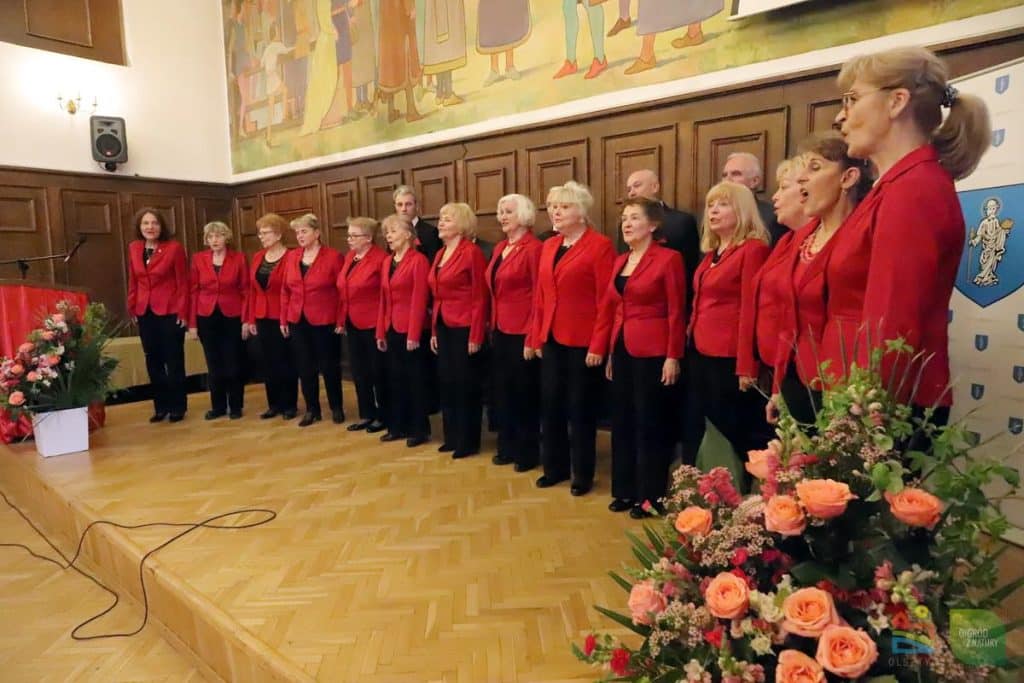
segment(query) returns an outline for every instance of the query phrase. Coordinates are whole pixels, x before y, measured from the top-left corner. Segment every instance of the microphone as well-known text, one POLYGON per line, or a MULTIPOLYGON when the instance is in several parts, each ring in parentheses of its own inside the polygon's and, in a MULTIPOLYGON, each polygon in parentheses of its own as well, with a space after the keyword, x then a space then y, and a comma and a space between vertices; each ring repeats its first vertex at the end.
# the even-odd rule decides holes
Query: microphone
POLYGON ((87 240, 87 236, 84 234, 79 234, 78 237, 77 242, 73 248, 67 254, 63 260, 63 263, 68 263, 81 247, 87 240))

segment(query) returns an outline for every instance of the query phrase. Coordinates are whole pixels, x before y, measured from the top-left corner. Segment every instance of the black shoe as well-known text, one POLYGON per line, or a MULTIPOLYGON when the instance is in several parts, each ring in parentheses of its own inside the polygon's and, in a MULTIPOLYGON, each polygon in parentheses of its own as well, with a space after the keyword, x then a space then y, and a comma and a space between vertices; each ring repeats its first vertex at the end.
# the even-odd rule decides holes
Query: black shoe
POLYGON ((442 453, 448 452, 452 452, 455 450, 454 446, 449 445, 446 443, 442 443, 437 450, 442 453))
POLYGON ((205 413, 204 418, 206 420, 212 420, 217 419, 226 415, 226 411, 220 411, 211 409, 205 413))
POLYGON ((501 466, 511 464, 514 462, 514 458, 503 454, 496 454, 492 459, 493 464, 501 466))
POLYGON ((386 430, 386 425, 382 422, 377 420, 373 420, 366 428, 367 433, 376 433, 386 430))
POLYGON ((364 420, 352 424, 347 427, 347 431, 353 432, 365 430, 372 424, 372 420, 364 420))
POLYGON ((568 479, 568 477, 557 478, 544 475, 536 480, 536 486, 539 488, 546 488, 554 486, 568 479))
POLYGON ((479 454, 479 450, 473 450, 465 451, 455 450, 452 454, 452 459, 460 459, 468 457, 479 454))
POLYGON ((583 485, 573 484, 570 489, 571 495, 578 497, 587 494, 592 488, 592 484, 583 485))
POLYGON ((636 504, 630 511, 630 517, 637 520, 649 518, 654 517, 654 514, 648 512, 642 508, 640 504, 636 504))
POLYGON ((293 409, 289 409, 291 410, 286 410, 281 412, 282 418, 287 421, 293 419, 297 416, 297 411, 293 409))
POLYGON ((240 411, 231 411, 229 414, 229 419, 232 420, 237 420, 242 418, 242 412, 240 411))
POLYGON ((339 409, 333 409, 332 412, 332 421, 336 424, 342 424, 345 420, 345 416, 343 410, 339 409))
POLYGON ((272 418, 277 417, 280 413, 274 409, 270 408, 259 416, 261 420, 271 419, 272 418))
POLYGON ((521 473, 529 471, 535 468, 537 464, 520 463, 516 463, 514 467, 514 472, 521 473))
POLYGON ((171 413, 168 418, 169 422, 174 423, 181 422, 185 417, 184 413, 171 413))
POLYGON ((157 412, 149 418, 149 423, 158 423, 162 421, 167 417, 167 413, 157 412))
POLYGON ((307 412, 298 424, 299 427, 306 427, 314 423, 314 422, 318 422, 322 419, 321 415, 307 412))
POLYGON ((406 441, 406 445, 411 448, 419 446, 428 442, 428 437, 422 435, 409 437, 406 441))
POLYGON ((405 438, 403 434, 388 432, 380 437, 380 441, 384 442, 388 442, 400 440, 405 438))
POLYGON ((634 507, 635 503, 630 499, 616 498, 609 504, 608 509, 613 512, 623 512, 629 510, 634 507))

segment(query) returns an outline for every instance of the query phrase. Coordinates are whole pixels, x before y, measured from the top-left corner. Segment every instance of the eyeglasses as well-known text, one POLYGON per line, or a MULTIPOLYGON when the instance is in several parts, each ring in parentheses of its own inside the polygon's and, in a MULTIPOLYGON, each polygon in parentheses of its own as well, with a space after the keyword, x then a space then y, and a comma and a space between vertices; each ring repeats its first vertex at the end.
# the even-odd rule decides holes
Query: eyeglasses
POLYGON ((347 238, 348 240, 352 240, 360 238, 368 238, 369 236, 365 234, 348 233, 347 238))
POLYGON ((847 111, 863 97, 874 92, 887 91, 895 89, 892 85, 868 90, 859 93, 853 90, 845 92, 841 96, 843 110, 847 111))

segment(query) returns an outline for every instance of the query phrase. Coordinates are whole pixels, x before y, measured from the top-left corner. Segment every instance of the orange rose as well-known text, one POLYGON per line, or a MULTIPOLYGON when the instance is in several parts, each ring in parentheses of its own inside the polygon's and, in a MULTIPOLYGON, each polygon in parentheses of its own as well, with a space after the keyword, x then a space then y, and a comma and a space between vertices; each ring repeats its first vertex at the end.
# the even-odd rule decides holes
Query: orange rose
POLYGON ((879 657, 876 644, 864 631, 846 626, 828 626, 821 635, 816 653, 816 660, 827 670, 841 677, 853 679, 858 678, 865 674, 879 657))
POLYGON ((680 512, 675 519, 675 529, 681 534, 688 536, 703 536, 709 533, 712 527, 712 515, 709 510, 696 506, 690 506, 680 512))
POLYGON ((746 471, 756 478, 762 481, 768 479, 772 470, 778 467, 778 454, 774 448, 769 448, 764 450, 752 450, 748 451, 748 462, 744 464, 746 471))
POLYGON ((20 406, 24 404, 26 399, 22 391, 13 391, 8 397, 8 403, 12 406, 20 406))
POLYGON ((794 650, 783 650, 778 657, 778 666, 776 670, 776 683, 825 683, 826 679, 822 668, 816 661, 800 651, 794 650))
POLYGON ((790 633, 805 637, 819 637, 828 626, 841 623, 831 595, 821 589, 810 587, 797 590, 791 594, 784 600, 782 608, 784 619, 782 623, 784 629, 790 633))
POLYGON ((905 488, 897 494, 886 492, 885 499, 890 503, 890 509, 894 517, 909 526, 933 528, 940 518, 942 511, 942 503, 937 497, 921 489, 913 488, 905 488))
POLYGON ((857 498, 851 492, 847 484, 838 482, 831 479, 823 480, 806 480, 796 484, 796 490, 797 496, 807 512, 812 515, 824 519, 831 519, 841 515, 845 512, 848 502, 857 498))
POLYGON ((709 611, 716 617, 727 619, 737 619, 742 617, 747 613, 749 606, 749 589, 745 580, 731 573, 723 572, 718 575, 708 584, 705 594, 705 600, 709 611))
POLYGON ((797 536, 803 533, 806 527, 806 517, 803 510, 797 500, 787 495, 776 495, 769 499, 765 508, 765 528, 769 531, 779 533, 785 536, 797 536))
POLYGON ((648 625, 652 623, 652 615, 657 615, 664 611, 667 605, 667 601, 664 595, 656 588, 653 580, 649 579, 634 585, 630 593, 628 604, 632 614, 633 623, 648 625))

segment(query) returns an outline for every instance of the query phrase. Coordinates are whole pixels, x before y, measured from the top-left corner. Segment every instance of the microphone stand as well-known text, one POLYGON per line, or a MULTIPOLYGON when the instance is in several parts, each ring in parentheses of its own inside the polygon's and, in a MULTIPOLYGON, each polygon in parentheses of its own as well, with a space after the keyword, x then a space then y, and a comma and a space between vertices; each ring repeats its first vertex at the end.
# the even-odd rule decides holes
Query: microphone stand
POLYGON ((85 235, 79 235, 78 240, 74 247, 69 251, 64 253, 33 257, 18 258, 0 261, 0 266, 7 265, 16 265, 21 275, 21 279, 26 279, 30 268, 30 263, 50 261, 58 259, 63 259, 63 263, 68 263, 81 247, 87 240, 85 235))

